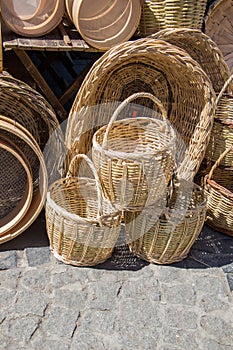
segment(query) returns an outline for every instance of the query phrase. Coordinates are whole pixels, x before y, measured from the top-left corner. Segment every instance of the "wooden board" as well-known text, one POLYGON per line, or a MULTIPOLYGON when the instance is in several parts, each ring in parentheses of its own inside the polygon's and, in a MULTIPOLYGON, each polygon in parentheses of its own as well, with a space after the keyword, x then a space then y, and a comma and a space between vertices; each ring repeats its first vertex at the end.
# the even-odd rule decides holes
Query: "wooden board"
POLYGON ((6 50, 14 49, 33 50, 39 50, 66 51, 64 50, 71 51, 71 50, 78 51, 82 51, 97 52, 102 50, 89 46, 74 27, 63 22, 60 26, 56 28, 51 32, 41 37, 33 38, 29 38, 20 36, 16 34, 10 30, 2 23, 2 34, 3 48, 6 50))

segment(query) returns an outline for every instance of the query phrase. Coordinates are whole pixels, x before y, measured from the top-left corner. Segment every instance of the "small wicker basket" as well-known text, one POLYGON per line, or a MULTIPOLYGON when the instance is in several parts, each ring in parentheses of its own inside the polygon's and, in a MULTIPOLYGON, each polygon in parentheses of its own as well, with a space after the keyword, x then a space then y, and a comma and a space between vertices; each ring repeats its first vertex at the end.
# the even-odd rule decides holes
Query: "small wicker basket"
POLYGON ((50 243, 50 248, 55 257, 59 260, 67 264, 78 266, 90 266, 98 264, 108 259, 112 253, 120 232, 121 224, 121 212, 114 209, 110 202, 102 197, 102 192, 97 173, 90 159, 85 155, 79 154, 74 157, 70 163, 69 170, 66 177, 56 181, 50 187, 47 195, 46 210, 46 223, 47 231, 50 243), (88 164, 94 175, 94 179, 81 177, 74 177, 79 163, 80 159, 84 159, 88 164))
MULTIPOLYGON (((233 89, 227 93, 226 91, 233 79, 233 73, 226 82, 223 87, 216 100, 216 109, 213 127, 211 131, 209 143, 207 147, 205 157, 208 162, 213 164, 220 157, 223 152, 233 144, 233 89)), ((228 152, 225 157, 221 157, 220 164, 227 167, 233 167, 233 152, 228 152)))
POLYGON ((207 0, 199 0, 195 1, 189 0, 174 0, 170 1, 166 0, 143 0, 142 3, 141 19, 138 27, 137 34, 142 37, 152 34, 162 29, 169 28, 177 28, 181 27, 192 28, 197 28, 201 30, 204 18, 204 14, 206 9, 207 0))
POLYGON ((147 261, 159 264, 168 264, 180 261, 186 258, 192 246, 199 235, 205 222, 206 212, 206 201, 203 189, 195 184, 185 180, 180 180, 178 185, 174 186, 173 193, 166 209, 162 208, 156 203, 150 206, 136 210, 128 209, 124 211, 124 218, 127 242, 132 253, 138 257, 147 261))
MULTIPOLYGON (((170 124, 166 119, 166 112, 163 106, 159 100, 151 94, 142 92, 133 94, 122 102, 117 108, 113 114, 109 124, 96 131, 93 138, 92 156, 95 167, 98 171, 102 187, 106 196, 117 206, 122 209, 129 206, 143 206, 147 204, 155 202, 161 196, 165 197, 167 185, 171 178, 175 164, 176 140, 174 131, 170 124), (132 101, 140 98, 147 98, 151 100, 159 107, 160 113, 157 113, 158 118, 140 117, 133 117, 116 121, 117 118, 124 109, 132 101)), ((150 110, 152 115, 154 111, 150 110)))
POLYGON ((204 181, 204 186, 207 197, 207 224, 211 227, 223 233, 233 236, 233 172, 232 167, 221 167, 220 165, 224 157, 226 157, 231 151, 233 154, 233 144, 223 152, 214 164, 211 169, 208 175, 205 176, 204 181))

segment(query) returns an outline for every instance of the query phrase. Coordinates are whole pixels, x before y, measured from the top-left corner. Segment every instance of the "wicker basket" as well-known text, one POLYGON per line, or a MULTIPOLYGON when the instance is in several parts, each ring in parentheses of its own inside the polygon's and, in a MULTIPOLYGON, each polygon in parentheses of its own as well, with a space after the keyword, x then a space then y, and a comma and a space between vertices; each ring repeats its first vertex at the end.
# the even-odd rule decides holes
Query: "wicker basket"
POLYGON ((89 266, 98 264, 108 259, 111 255, 120 232, 121 224, 121 212, 117 211, 112 207, 111 203, 103 198, 99 181, 98 176, 92 162, 86 155, 76 155, 71 162, 67 177, 59 180, 52 184, 47 194, 46 211, 46 224, 51 250, 55 257, 65 263, 78 266, 89 266), (81 159, 86 160, 94 175, 95 179, 80 177, 73 177, 77 170, 77 162, 81 159))
MULTIPOLYGON (((216 100, 216 110, 213 128, 211 132, 210 139, 206 152, 205 157, 209 163, 213 163, 217 161, 217 160, 223 152, 233 144, 233 90, 232 88, 231 93, 226 91, 233 79, 233 73, 223 87, 216 100)), ((232 167, 233 165, 233 152, 228 152, 225 157, 221 158, 220 164, 227 167, 227 166, 232 167)))
MULTIPOLYGON (((119 103, 134 93, 143 91, 151 93, 161 101, 167 112, 167 116, 172 125, 179 135, 183 142, 180 152, 179 171, 191 176, 197 171, 204 155, 212 126, 215 101, 215 94, 209 79, 198 63, 194 60, 182 49, 163 41, 156 40, 152 38, 145 38, 121 44, 105 53, 91 68, 85 78, 77 94, 69 115, 66 133, 66 144, 71 156, 76 153, 87 153, 91 151, 93 134, 100 127, 107 124, 119 103)), ((141 98, 140 104, 153 108, 153 102, 141 98)))
POLYGON ((212 38, 213 41, 215 42, 222 52, 225 60, 229 67, 232 72, 233 66, 233 24, 232 20, 233 16, 233 8, 231 0, 217 0, 210 6, 205 19, 205 33, 212 38))
POLYGON ((180 180, 179 185, 174 186, 173 193, 168 206, 164 209, 155 203, 140 210, 124 210, 124 218, 127 242, 132 253, 138 257, 147 261, 159 264, 168 264, 180 261, 186 258, 192 246, 199 235, 203 227, 206 215, 206 201, 203 189, 195 184, 184 180, 180 180))
POLYGON ((30 164, 33 183, 33 195, 32 199, 31 204, 27 211, 20 221, 16 225, 0 235, 0 244, 10 240, 14 238, 23 232, 33 223, 40 213, 43 208, 46 197, 47 190, 48 186, 47 171, 43 155, 37 143, 30 133, 23 126, 16 122, 4 116, 0 116, 0 130, 1 134, 7 137, 13 141, 20 149, 29 164, 30 164))
POLYGON ((23 217, 25 215, 31 204, 33 193, 33 182, 31 172, 30 165, 23 153, 9 138, 4 135, 0 134, 0 161, 1 165, 0 174, 0 235, 7 232, 17 224, 23 217))
POLYGON ((137 34, 142 37, 152 34, 160 30, 167 28, 178 28, 182 27, 191 28, 197 28, 201 30, 204 18, 204 14, 206 9, 207 0, 200 0, 196 1, 188 0, 156 0, 143 0, 142 3, 141 19, 138 27, 137 34))
POLYGON ((218 160, 213 165, 209 173, 204 180, 204 185, 205 191, 207 195, 207 224, 218 231, 233 236, 233 172, 232 168, 223 167, 225 168, 219 167, 222 160, 228 153, 233 152, 233 143, 231 147, 227 148, 220 156, 218 160))
POLYGON ((109 124, 101 128, 94 134, 93 141, 92 155, 94 164, 98 171, 102 187, 106 196, 117 206, 122 209, 127 206, 143 206, 155 202, 158 198, 162 196, 166 197, 166 187, 172 176, 175 164, 176 140, 174 131, 166 119, 166 112, 163 106, 159 100, 151 94, 142 92, 131 95, 119 105, 113 114, 109 124), (158 118, 145 117, 139 111, 139 117, 133 117, 116 121, 117 117, 123 112, 126 116, 125 107, 129 106, 130 102, 139 98, 148 98, 159 107, 160 113, 156 113, 158 118))
POLYGON ((230 72, 229 68, 224 60, 222 53, 214 41, 200 30, 196 29, 184 28, 175 28, 171 29, 169 28, 160 31, 152 35, 153 38, 166 41, 183 49, 187 51, 190 56, 199 63, 202 68, 206 73, 210 79, 212 83, 214 89, 216 93, 220 92, 225 82, 230 76, 230 72))
POLYGON ((64 136, 60 126, 59 122, 53 109, 43 96, 30 86, 19 80, 14 78, 4 71, 0 76, 0 114, 4 115, 12 120, 17 122, 27 129, 39 146, 43 154, 48 174, 49 184, 61 177, 63 171, 62 167, 66 153, 64 141, 64 136))

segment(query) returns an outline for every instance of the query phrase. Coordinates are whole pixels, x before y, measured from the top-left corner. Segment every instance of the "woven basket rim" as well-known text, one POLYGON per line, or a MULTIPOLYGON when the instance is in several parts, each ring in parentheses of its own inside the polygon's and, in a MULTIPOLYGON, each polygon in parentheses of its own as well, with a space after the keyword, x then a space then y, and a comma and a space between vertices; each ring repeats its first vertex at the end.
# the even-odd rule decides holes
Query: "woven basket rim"
POLYGON ((43 155, 37 143, 31 134, 21 124, 14 122, 10 119, 4 116, 0 115, 0 130, 3 129, 15 133, 25 141, 32 149, 38 158, 40 163, 40 187, 33 196, 33 199, 30 207, 20 222, 5 234, 0 235, 0 243, 3 243, 14 238, 26 230, 34 221, 40 213, 43 207, 46 198, 47 186, 48 182, 46 166, 44 160, 43 155))
MULTIPOLYGON (((84 179, 86 184, 87 178, 85 177, 74 177, 70 178, 66 177, 66 178, 59 179, 52 184, 49 188, 47 192, 47 197, 46 201, 49 206, 53 208, 56 212, 60 214, 64 217, 78 223, 82 222, 98 224, 101 224, 101 222, 107 219, 120 212, 120 210, 115 209, 112 204, 107 198, 103 198, 102 200, 108 205, 109 203, 110 208, 115 210, 108 214, 102 214, 101 216, 94 218, 89 219, 70 212, 62 207, 58 204, 51 198, 51 194, 52 190, 56 191, 56 186, 58 189, 60 185, 65 183, 64 182, 65 180, 79 183, 84 179)), ((88 182, 92 183, 92 185, 95 185, 95 180, 90 178, 88 178, 88 182)), ((96 198, 96 204, 98 201, 97 196, 96 198)))
POLYGON ((31 168, 26 158, 19 148, 10 140, 4 135, 0 135, 0 148, 6 149, 9 152, 20 162, 24 169, 27 175, 27 180, 25 190, 25 194, 21 198, 19 202, 13 210, 2 220, 0 220, 1 224, 0 231, 0 235, 5 234, 9 230, 13 228, 23 217, 25 215, 31 204, 32 199, 33 195, 33 184, 31 172, 31 168), (19 204, 21 207, 19 211, 18 207, 19 204), (2 225, 3 221, 5 223, 2 225))
MULTIPOLYGON (((193 183, 193 191, 196 190, 200 191, 201 192, 203 196, 203 200, 194 208, 189 209, 183 209, 186 213, 187 211, 187 216, 192 215, 192 213, 198 211, 198 210, 202 210, 206 207, 207 199, 203 191, 203 188, 199 185, 195 183, 193 183)), ((163 209, 163 210, 162 214, 166 214, 164 215, 169 216, 175 213, 179 214, 182 210, 178 209, 171 208, 167 206, 163 209)), ((149 209, 154 210, 155 203, 154 203, 147 206, 134 208, 132 207, 124 208, 125 211, 129 210, 130 211, 140 211, 144 209, 149 209)))
MULTIPOLYGON (((231 199, 233 199, 233 193, 229 190, 215 181, 216 180, 210 179, 209 180, 208 175, 206 175, 206 181, 210 187, 217 191, 220 194, 226 198, 231 199)), ((209 193, 209 190, 207 186, 205 186, 205 188, 209 193)))
MULTIPOLYGON (((121 158, 132 159, 138 159, 138 157, 143 156, 148 157, 146 156, 152 157, 156 156, 157 153, 161 152, 166 151, 167 147, 174 143, 176 136, 173 128, 169 126, 169 131, 171 132, 172 136, 166 146, 162 147, 155 151, 150 150, 146 152, 137 152, 131 153, 133 152, 116 151, 109 148, 107 148, 103 147, 97 140, 97 136, 98 138, 99 134, 104 132, 107 127, 107 125, 103 126, 97 130, 93 136, 92 142, 93 146, 97 151, 102 152, 112 157, 117 156, 121 158)), ((127 118, 115 121, 112 125, 123 125, 129 123, 135 122, 137 125, 137 122, 144 121, 148 121, 149 124, 156 124, 158 120, 155 120, 151 118, 143 117, 138 117, 136 118, 127 118)), ((159 121, 163 122, 163 119, 159 121)))

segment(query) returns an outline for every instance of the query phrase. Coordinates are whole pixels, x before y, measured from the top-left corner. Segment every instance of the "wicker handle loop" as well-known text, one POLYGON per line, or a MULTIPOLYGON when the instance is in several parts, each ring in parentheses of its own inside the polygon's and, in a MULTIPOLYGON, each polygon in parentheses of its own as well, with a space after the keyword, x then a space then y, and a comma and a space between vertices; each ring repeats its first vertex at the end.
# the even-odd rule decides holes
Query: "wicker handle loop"
POLYGON ((98 175, 95 167, 91 160, 84 154, 76 154, 72 159, 69 165, 69 168, 66 176, 68 180, 72 177, 74 177, 76 172, 76 169, 77 161, 84 159, 89 166, 94 176, 95 181, 97 190, 98 204, 98 215, 99 217, 102 216, 103 212, 102 197, 102 192, 100 183, 98 175))
POLYGON ((221 161, 229 152, 233 150, 233 144, 225 150, 219 157, 211 169, 209 173, 208 178, 211 179, 214 171, 219 165, 221 161))
POLYGON ((114 122, 117 118, 119 114, 125 107, 128 104, 132 101, 140 97, 140 98, 143 97, 151 99, 159 108, 161 112, 162 116, 162 119, 165 120, 167 119, 167 113, 163 105, 160 100, 150 93, 143 92, 139 92, 131 95, 127 98, 121 103, 119 105, 114 112, 108 124, 103 140, 102 147, 103 147, 106 145, 109 132, 114 122))
POLYGON ((232 81, 233 79, 233 75, 232 73, 225 83, 222 88, 216 99, 216 106, 217 106, 219 101, 223 95, 225 91, 232 81))

